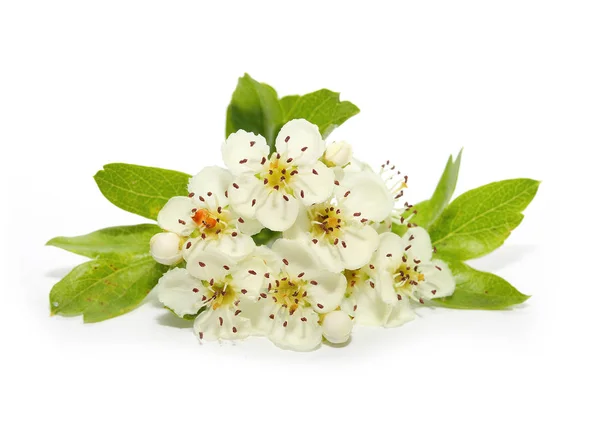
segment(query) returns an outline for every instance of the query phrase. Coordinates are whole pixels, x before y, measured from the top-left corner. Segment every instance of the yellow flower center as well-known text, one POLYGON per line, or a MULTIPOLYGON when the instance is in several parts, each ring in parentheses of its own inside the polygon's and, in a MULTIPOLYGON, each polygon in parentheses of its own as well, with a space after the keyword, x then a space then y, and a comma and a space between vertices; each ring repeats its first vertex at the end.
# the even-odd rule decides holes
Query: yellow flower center
POLYGON ((330 203, 323 203, 311 207, 308 212, 309 218, 311 225, 310 230, 312 235, 316 238, 325 238, 332 244, 337 245, 340 240, 342 227, 345 226, 346 222, 340 208, 330 203))
POLYGON ((299 278, 293 280, 288 276, 283 274, 278 278, 274 279, 269 285, 268 291, 273 301, 281 307, 288 309, 291 316, 298 308, 304 308, 312 306, 307 300, 306 281, 299 278))
POLYGON ((264 159, 263 166, 263 171, 255 176, 263 181, 264 185, 273 190, 277 190, 289 194, 293 193, 290 183, 298 172, 297 167, 292 164, 293 160, 289 158, 282 157, 280 153, 274 153, 268 161, 264 159))
POLYGON ((205 285, 209 291, 208 295, 204 295, 202 298, 203 301, 209 302, 213 310, 215 310, 223 306, 230 306, 237 301, 237 292, 232 289, 228 284, 220 284, 205 282, 205 285))

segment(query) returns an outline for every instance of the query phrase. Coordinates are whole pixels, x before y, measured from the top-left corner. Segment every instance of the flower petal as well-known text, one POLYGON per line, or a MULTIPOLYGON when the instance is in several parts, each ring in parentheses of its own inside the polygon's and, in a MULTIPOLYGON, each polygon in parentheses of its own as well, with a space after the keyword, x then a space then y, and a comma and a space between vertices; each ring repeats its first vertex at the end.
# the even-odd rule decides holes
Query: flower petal
POLYGON ((243 173, 250 172, 254 173, 260 170, 262 166, 261 161, 263 157, 268 158, 269 154, 269 148, 264 137, 242 130, 238 130, 237 132, 230 134, 222 146, 222 156, 224 162, 234 175, 239 175, 243 173))
POLYGON ((160 227, 165 230, 176 233, 182 236, 188 236, 196 229, 196 225, 192 218, 192 210, 195 206, 194 202, 189 197, 177 196, 170 199, 160 211, 157 217, 157 221, 160 227))
POLYGON ((264 262, 258 257, 249 257, 236 265, 232 275, 231 285, 234 289, 239 291, 244 290, 243 295, 249 299, 256 299, 262 290, 266 280, 264 275, 267 271, 267 268, 264 262))
POLYGON ((346 289, 347 283, 344 274, 337 274, 325 271, 321 271, 315 275, 311 275, 306 287, 307 297, 316 313, 326 313, 336 309, 340 304, 346 289))
POLYGON ((275 316, 271 329, 268 335, 269 339, 280 348, 298 351, 310 351, 316 348, 321 344, 322 338, 322 329, 318 322, 319 320, 317 314, 310 310, 298 310, 292 316, 285 309, 281 309, 275 316))
POLYGON ((263 228, 262 224, 258 220, 254 219, 247 218, 243 218, 243 222, 239 222, 239 216, 234 216, 234 219, 237 223, 237 227, 240 232, 250 236, 254 235, 261 231, 263 228))
POLYGON ((428 264, 421 264, 418 271, 425 275, 425 280, 420 282, 417 288, 420 296, 426 299, 430 299, 449 296, 453 294, 455 287, 455 280, 448 266, 442 260, 435 260, 428 264))
POLYGON ((415 227, 407 230, 407 231, 403 237, 410 247, 406 252, 410 259, 417 259, 422 261, 420 262, 428 262, 431 260, 433 252, 430 236, 424 228, 420 227, 415 227), (410 236, 414 237, 411 241, 410 236))
POLYGON ((303 166, 298 168, 298 174, 294 176, 289 185, 293 188, 295 196, 306 206, 323 202, 331 196, 334 186, 334 172, 321 162, 317 162, 310 166, 303 166))
POLYGON ((206 311, 202 312, 196 319, 194 323, 194 330, 197 336, 202 340, 210 341, 222 339, 226 340, 243 339, 251 334, 251 324, 249 319, 239 316, 235 316, 231 309, 227 307, 221 307, 215 310, 209 307, 206 311))
POLYGON ((356 310, 354 310, 354 315, 356 323, 368 326, 383 326, 387 321, 391 310, 391 306, 383 302, 374 289, 373 289, 365 285, 354 290, 353 294, 356 298, 356 310))
POLYGON ((256 246, 252 238, 248 235, 239 233, 234 237, 230 234, 223 234, 221 233, 218 238, 209 240, 207 240, 206 248, 215 248, 227 256, 234 260, 238 260, 251 254, 254 250, 256 246))
POLYGON ((352 270, 360 268, 368 263, 379 244, 379 234, 371 227, 367 225, 344 226, 340 240, 346 244, 339 243, 337 246, 344 268, 352 270))
POLYGON ((307 245, 300 243, 300 242, 287 239, 279 239, 273 244, 272 249, 280 258, 280 260, 285 260, 285 269, 290 275, 295 276, 303 272, 307 273, 317 271, 319 267, 312 253, 308 250, 307 245))
POLYGON ((384 303, 393 304, 398 300, 398 294, 394 287, 394 280, 392 276, 389 271, 385 270, 379 270, 375 275, 375 289, 384 303))
POLYGON ((198 200, 201 195, 209 209, 214 210, 219 206, 225 206, 230 203, 225 195, 233 179, 233 175, 226 169, 216 166, 208 166, 190 179, 188 186, 189 193, 194 195, 193 198, 198 200))
POLYGON ((309 247, 321 264, 323 268, 329 271, 338 273, 344 270, 345 266, 340 252, 341 244, 335 245, 324 239, 319 240, 316 244, 311 241, 307 232, 303 241, 309 247))
POLYGON ((317 161, 323 154, 325 149, 325 144, 317 126, 303 119, 295 119, 286 123, 280 131, 276 139, 275 145, 277 152, 283 155, 286 154, 288 158, 293 158, 295 165, 311 165, 317 161))
POLYGON ((392 194, 383 181, 380 176, 370 171, 364 172, 353 172, 345 174, 344 178, 336 190, 336 197, 342 201, 344 209, 354 213, 360 212, 362 218, 366 218, 372 221, 377 222, 383 221, 391 214, 394 204, 394 200, 392 194), (347 196, 343 196, 349 191, 350 192, 347 196))
POLYGON ((284 231, 291 227, 297 218, 299 210, 299 202, 292 196, 287 195, 276 190, 272 190, 268 195, 264 203, 260 204, 256 210, 256 219, 260 221, 264 226, 274 231, 284 231))
POLYGON ((190 274, 198 279, 208 281, 212 279, 216 281, 223 281, 227 275, 231 273, 231 269, 234 265, 235 261, 215 248, 197 248, 189 256, 187 264, 187 269, 190 274))
POLYGON ((397 268, 402 262, 402 258, 404 254, 404 249, 407 245, 406 240, 394 233, 391 232, 387 232, 380 235, 379 247, 373 257, 374 264, 380 269, 397 268))
POLYGON ((391 306, 391 311, 384 326, 389 328, 393 327, 397 327, 401 325, 414 319, 416 315, 411 306, 409 298, 404 297, 402 300, 397 301, 397 303, 391 306))
POLYGON ((196 314, 203 306, 202 296, 203 296, 205 289, 201 282, 189 274, 186 269, 180 268, 175 268, 163 275, 158 282, 155 288, 159 301, 174 312, 179 316, 192 315, 196 314))
POLYGON ((237 177, 230 187, 228 193, 230 204, 234 211, 246 218, 254 218, 259 205, 263 204, 267 196, 267 191, 264 187, 263 183, 257 179, 253 174, 245 174, 237 177))

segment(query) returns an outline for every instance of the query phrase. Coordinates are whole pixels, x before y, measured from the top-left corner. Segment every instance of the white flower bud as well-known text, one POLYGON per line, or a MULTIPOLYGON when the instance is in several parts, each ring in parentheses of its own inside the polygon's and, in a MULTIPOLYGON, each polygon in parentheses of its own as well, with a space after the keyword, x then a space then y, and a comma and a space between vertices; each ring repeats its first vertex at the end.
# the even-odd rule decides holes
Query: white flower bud
POLYGON ((330 164, 334 166, 343 166, 347 164, 351 161, 352 157, 352 146, 344 141, 339 142, 334 142, 328 145, 325 151, 325 161, 330 164))
POLYGON ((181 241, 180 236, 175 233, 169 232, 162 232, 153 236, 150 241, 150 251, 153 258, 159 263, 166 265, 173 265, 182 260, 181 241))
POLYGON ((330 342, 334 344, 339 344, 348 341, 353 327, 353 322, 349 316, 343 311, 338 310, 329 313, 325 316, 322 322, 323 336, 330 342))

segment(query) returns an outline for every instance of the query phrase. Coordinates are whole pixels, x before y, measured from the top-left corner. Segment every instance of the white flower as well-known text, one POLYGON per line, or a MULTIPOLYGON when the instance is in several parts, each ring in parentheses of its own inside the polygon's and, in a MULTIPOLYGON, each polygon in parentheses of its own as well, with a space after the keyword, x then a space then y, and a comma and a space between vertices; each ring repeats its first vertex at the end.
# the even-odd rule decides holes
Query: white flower
POLYGON ((356 269, 367 264, 379 243, 378 231, 371 226, 389 217, 393 206, 392 196, 380 178, 372 172, 348 173, 341 182, 336 181, 334 196, 325 202, 310 206, 300 213, 294 226, 284 233, 284 237, 290 238, 308 243, 311 249, 320 260, 324 267, 334 272, 340 272, 345 269, 356 269))
POLYGON ((229 198, 235 210, 247 218, 255 218, 263 225, 274 231, 284 231, 293 225, 302 204, 306 206, 326 200, 332 194, 334 179, 333 171, 319 160, 324 152, 324 143, 317 127, 303 119, 296 119, 285 124, 277 136, 275 145, 276 151, 269 157, 269 147, 263 137, 241 130, 230 135, 222 147, 223 161, 236 177, 229 189, 229 198))
POLYGON ((261 227, 257 221, 246 219, 230 208, 228 196, 228 188, 233 178, 230 172, 225 169, 215 166, 205 168, 195 176, 191 178, 188 186, 189 196, 178 196, 170 199, 159 213, 157 218, 159 226, 165 230, 175 233, 180 236, 188 238, 183 247, 183 253, 185 258, 197 247, 204 248, 208 246, 213 246, 230 256, 237 258, 241 258, 251 253, 255 247, 254 242, 250 236, 260 231, 261 227))
POLYGON ((174 265, 180 262, 183 258, 182 247, 181 249, 182 239, 178 234, 170 232, 162 232, 153 236, 150 241, 150 252, 153 258, 159 263, 166 265, 174 265))
POLYGON ((372 264, 374 271, 376 298, 374 296, 370 308, 370 312, 375 313, 381 317, 381 324, 387 327, 397 326, 414 318, 414 313, 409 301, 423 303, 430 299, 449 296, 454 292, 455 281, 449 268, 443 261, 431 259, 433 252, 429 235, 422 227, 411 228, 401 237, 393 233, 382 233, 378 250, 373 257, 372 264), (379 312, 375 309, 384 310, 379 312))
POLYGON ((343 167, 347 165, 351 162, 352 156, 352 146, 346 142, 342 141, 338 142, 334 142, 328 145, 327 145, 324 156, 325 163, 329 165, 329 167, 343 167))
POLYGON ((272 250, 278 258, 277 263, 271 263, 267 275, 268 287, 260 294, 258 311, 255 317, 256 328, 278 346, 282 348, 300 351, 309 351, 320 345, 324 331, 320 323, 320 315, 328 313, 338 308, 347 284, 344 275, 321 270, 318 262, 305 246, 298 242, 285 239, 280 239, 274 243, 272 250))
POLYGON ((243 301, 255 301, 264 286, 265 264, 259 259, 250 257, 237 263, 233 260, 215 249, 197 250, 190 255, 186 269, 176 268, 166 273, 159 281, 156 287, 159 300, 167 307, 180 316, 193 315, 204 309, 195 319, 194 330, 200 340, 209 340, 224 339, 229 340, 245 338, 252 333, 251 321, 241 310, 243 301))
POLYGON ((349 340, 353 325, 352 319, 344 311, 336 310, 325 315, 322 321, 323 333, 323 337, 333 344, 339 344, 347 342, 349 340))

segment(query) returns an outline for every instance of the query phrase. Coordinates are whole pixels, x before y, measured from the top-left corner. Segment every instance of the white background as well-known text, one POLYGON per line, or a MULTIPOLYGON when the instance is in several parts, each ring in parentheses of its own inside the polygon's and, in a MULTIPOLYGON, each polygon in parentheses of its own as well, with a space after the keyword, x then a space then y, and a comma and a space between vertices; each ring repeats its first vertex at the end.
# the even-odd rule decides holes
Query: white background
POLYGON ((0 8, 0 62, 1 270, 1 436, 227 436, 260 432, 260 436, 440 436, 463 437, 598 436, 598 326, 597 226, 591 205, 596 205, 600 109, 600 14, 597 2, 566 1, 352 2, 306 1, 141 2, 107 1, 2 1, 0 8), (419 312, 422 317, 398 329, 358 329, 346 349, 324 347, 308 355, 278 350, 263 338, 232 345, 199 345, 192 333, 152 301, 128 315, 98 324, 84 325, 79 318, 49 317, 47 295, 52 285, 84 258, 42 245, 53 236, 82 234, 103 227, 144 221, 109 204, 98 191, 91 176, 106 162, 127 162, 196 172, 206 165, 219 163, 225 110, 238 77, 245 72, 276 87, 281 95, 309 92, 327 86, 362 109, 330 138, 348 140, 373 166, 389 158, 410 176, 409 200, 418 201, 431 194, 448 156, 465 147, 457 193, 503 178, 530 177, 544 181, 523 222, 501 250, 472 264, 498 273, 533 298, 515 310, 493 312, 428 309, 419 312))

